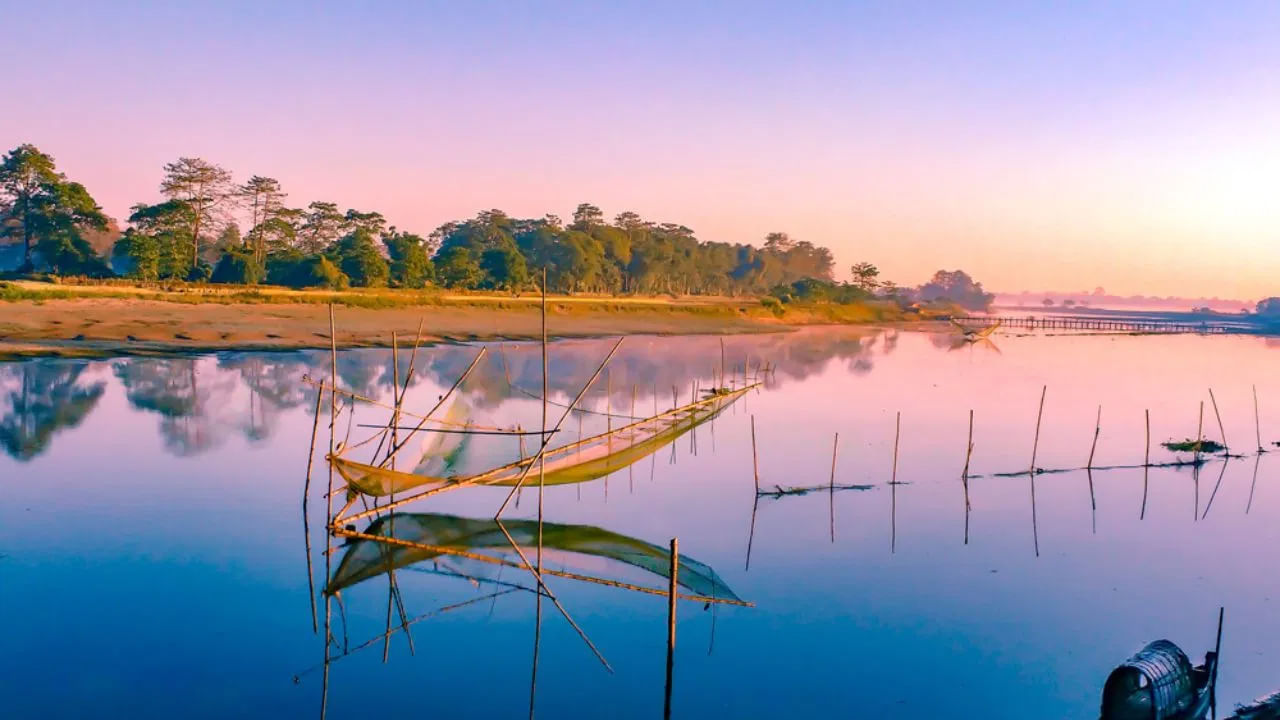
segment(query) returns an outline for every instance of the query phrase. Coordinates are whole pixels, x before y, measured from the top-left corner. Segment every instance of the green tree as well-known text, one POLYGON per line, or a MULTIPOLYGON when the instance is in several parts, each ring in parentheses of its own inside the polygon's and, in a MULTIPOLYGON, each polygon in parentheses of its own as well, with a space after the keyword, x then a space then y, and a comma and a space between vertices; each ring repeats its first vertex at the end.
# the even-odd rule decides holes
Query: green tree
POLYGON ((255 285, 259 283, 264 279, 266 272, 264 264, 253 250, 249 248, 240 247, 229 249, 223 253, 218 262, 212 270, 210 281, 216 283, 255 285))
POLYGON ((194 211, 189 204, 178 200, 170 200, 156 205, 135 205, 129 219, 131 226, 116 245, 115 255, 126 260, 130 267, 128 275, 148 280, 189 277, 193 269, 192 258, 186 251, 190 245, 194 211))
POLYGON ((387 262, 378 251, 373 240, 373 235, 369 230, 357 228, 337 242, 331 253, 336 264, 355 286, 368 287, 384 287, 388 284, 389 267, 387 262))
POLYGON ((515 245, 487 249, 483 253, 479 264, 486 277, 485 282, 487 287, 517 291, 528 283, 528 269, 524 258, 515 245))
POLYGON ((873 293, 879 285, 878 277, 879 271, 874 264, 864 262, 860 262, 853 265, 851 269, 852 279, 852 284, 859 289, 868 293, 873 293))
POLYGON ((36 246, 42 259, 52 272, 63 274, 79 274, 99 276, 109 274, 109 269, 81 233, 86 230, 106 230, 107 218, 82 184, 74 182, 57 181, 50 184, 31 201, 32 231, 37 239, 36 246))
POLYGON ((305 253, 319 253, 325 251, 344 234, 346 219, 334 202, 311 202, 304 214, 298 233, 298 247, 305 253))
POLYGON ((255 175, 234 191, 236 195, 250 212, 250 225, 249 242, 255 254, 261 262, 267 253, 264 235, 268 223, 275 219, 283 206, 283 201, 286 195, 281 189, 280 182, 273 178, 255 175))
POLYGON ((438 281, 446 287, 464 289, 473 289, 478 286, 484 274, 475 258, 467 248, 458 246, 441 249, 434 261, 438 281))
POLYGON ((172 200, 184 203, 190 208, 188 234, 191 244, 191 268, 198 267, 200 262, 200 244, 202 235, 212 232, 221 219, 223 207, 233 196, 230 173, 218 166, 200 158, 183 157, 164 166, 165 176, 161 184, 161 193, 172 200))
POLYGON ((62 181, 62 176, 56 171, 54 159, 30 144, 23 144, 6 154, 0 164, 0 193, 8 201, 0 218, 0 231, 7 232, 6 228, 10 220, 15 221, 22 239, 24 258, 21 270, 28 273, 32 268, 32 254, 34 234, 33 221, 34 205, 40 196, 62 181))
POLYGON ((394 287, 416 288, 424 287, 433 277, 433 268, 427 249, 427 241, 420 236, 409 233, 398 232, 394 229, 382 238, 391 260, 390 267, 390 282, 394 287))

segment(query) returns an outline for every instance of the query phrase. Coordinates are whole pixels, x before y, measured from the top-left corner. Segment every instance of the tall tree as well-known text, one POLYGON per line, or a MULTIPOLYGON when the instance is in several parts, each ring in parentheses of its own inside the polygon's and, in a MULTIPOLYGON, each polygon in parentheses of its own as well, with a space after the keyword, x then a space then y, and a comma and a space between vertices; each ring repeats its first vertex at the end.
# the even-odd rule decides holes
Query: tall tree
POLYGON ((23 241, 24 255, 22 271, 29 272, 32 268, 34 204, 39 196, 58 184, 63 178, 55 169, 54 159, 30 144, 23 144, 7 153, 0 165, 0 191, 8 202, 0 221, 0 232, 4 232, 10 220, 16 221, 23 241))
POLYGON ((875 265, 867 262, 860 262, 855 264, 851 267, 852 281, 853 285, 864 292, 872 293, 879 285, 878 277, 880 272, 875 265))
POLYGON ((187 204, 191 210, 190 236, 192 244, 192 267, 199 265, 199 250, 202 232, 207 233, 212 232, 220 217, 222 208, 233 195, 230 173, 221 167, 200 158, 182 157, 175 162, 164 165, 165 176, 161 184, 161 192, 167 197, 187 204))
POLYGON ((281 190, 281 186, 277 179, 255 175, 236 189, 236 193, 250 213, 250 230, 249 239, 255 255, 261 261, 266 255, 264 236, 267 223, 276 217, 280 211, 286 194, 281 190))
POLYGON ((335 203, 315 201, 309 204, 298 233, 300 249, 305 253, 312 254, 324 251, 344 234, 346 220, 335 203))

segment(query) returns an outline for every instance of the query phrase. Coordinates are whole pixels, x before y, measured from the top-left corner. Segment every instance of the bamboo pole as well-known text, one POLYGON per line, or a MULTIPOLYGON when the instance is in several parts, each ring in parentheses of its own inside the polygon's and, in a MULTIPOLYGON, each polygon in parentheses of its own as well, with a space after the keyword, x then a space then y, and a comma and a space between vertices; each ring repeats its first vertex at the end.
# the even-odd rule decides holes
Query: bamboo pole
POLYGON ((724 382, 726 367, 726 353, 724 337, 722 335, 719 339, 720 343, 721 356, 720 369, 720 377, 718 387, 726 387, 724 382))
POLYGON ((1252 385, 1252 389, 1255 413, 1255 427, 1257 446, 1258 453, 1266 452, 1261 439, 1260 428, 1260 420, 1258 403, 1256 385, 1252 385))
POLYGON ((323 385, 317 390, 313 424, 310 441, 310 447, 304 484, 304 492, 302 502, 302 510, 304 526, 304 533, 310 606, 313 630, 313 634, 318 633, 318 625, 309 530, 308 501, 316 441, 318 432, 319 416, 324 395, 323 385))
POLYGON ((1045 396, 1047 392, 1047 385, 1042 387, 1042 394, 1040 400, 1035 432, 1030 470, 1029 469, 1033 528, 1033 540, 1035 556, 1039 558, 1038 537, 1038 525, 1036 507, 1035 479, 1036 475, 1036 459, 1038 451, 1038 441, 1040 433, 1045 396))
POLYGON ((758 471, 758 464, 755 425, 754 415, 751 415, 751 422, 752 457, 753 465, 753 475, 756 495, 758 496, 760 492, 760 483, 758 471))
POLYGON ((900 434, 900 411, 895 414, 895 434, 891 478, 891 554, 896 552, 896 491, 897 483, 896 476, 898 460, 898 454, 900 434))
POLYGON ((666 680, 665 691, 664 718, 670 719, 671 715, 671 704, 675 646, 676 640, 676 594, 679 565, 678 538, 673 538, 670 542, 669 584, 668 605, 666 680))
MULTIPOLYGON (((337 362, 334 305, 330 302, 328 306, 330 331, 331 367, 329 462, 327 501, 327 513, 325 527, 325 576, 327 585, 330 576, 331 564, 331 556, 329 539, 333 521, 332 508, 334 469, 332 459, 334 455, 337 412, 337 362)), ((324 644, 324 666, 322 683, 321 720, 326 717, 327 707, 327 696, 330 660, 330 647, 332 622, 331 597, 326 594, 325 599, 324 644)))
POLYGON ((1097 418, 1095 426, 1095 432, 1086 469, 1092 469, 1098 440, 1100 433, 1100 427, 1101 405, 1098 405, 1097 418))
POLYGON ((1203 409, 1204 411, 1203 401, 1200 401, 1199 406, 1198 424, 1196 444, 1195 446, 1194 459, 1198 465, 1199 459, 1199 455, 1202 447, 1203 439, 1203 409))
POLYGON ((393 447, 380 466, 384 466, 393 461, 398 452, 405 447, 412 438, 425 424, 430 416, 441 407, 466 379, 479 362, 486 352, 487 348, 482 347, 471 363, 446 393, 441 397, 437 403, 418 424, 415 428, 406 435, 403 441, 393 447))
POLYGON ((838 444, 838 431, 834 436, 831 470, 829 486, 830 526, 831 541, 833 544, 835 540, 834 525, 834 494, 835 486, 834 481, 835 477, 837 456, 838 444))
POLYGON ((1144 410, 1146 434, 1145 435, 1145 446, 1144 467, 1150 467, 1150 418, 1149 409, 1144 410))
MULTIPOLYGON (((544 448, 548 437, 546 433, 547 428, 549 385, 548 342, 547 329, 547 273, 545 265, 542 272, 540 314, 541 318, 541 358, 542 362, 541 415, 541 440, 544 448)), ((536 613, 534 647, 531 674, 529 718, 533 720, 535 712, 537 670, 540 651, 540 641, 542 618, 542 591, 536 592, 535 609, 536 613)), ((538 516, 536 562, 537 571, 539 575, 543 573, 544 511, 545 477, 545 454, 539 460, 538 491, 538 516)))
POLYGON ((970 408, 969 413, 968 437, 966 445, 966 454, 964 467, 962 473, 962 482, 964 491, 966 514, 971 508, 969 494, 969 490, 968 475, 970 466, 972 450, 974 446, 972 438, 973 432, 973 427, 974 411, 970 408))
POLYGON ((1209 393, 1217 422, 1219 426, 1222 443, 1225 449, 1229 448, 1224 428, 1214 394, 1212 388, 1209 388, 1209 393))
MULTIPOLYGON (((622 343, 624 338, 620 337, 599 366, 568 408, 563 413, 553 429, 556 433, 560 427, 603 371, 622 343)), ((531 460, 525 467, 510 493, 500 507, 495 515, 495 519, 499 518, 514 494, 522 485, 533 465, 531 460)), ((533 460, 538 461, 542 459, 548 448, 548 435, 544 435, 536 456, 533 460)))

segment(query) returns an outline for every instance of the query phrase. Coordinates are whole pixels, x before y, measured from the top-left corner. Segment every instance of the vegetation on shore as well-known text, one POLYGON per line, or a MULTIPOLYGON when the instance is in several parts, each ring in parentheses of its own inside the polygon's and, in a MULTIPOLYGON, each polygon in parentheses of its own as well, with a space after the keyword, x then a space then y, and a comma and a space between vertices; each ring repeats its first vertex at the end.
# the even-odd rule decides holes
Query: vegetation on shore
MULTIPOLYGON (((517 292, 533 289, 544 269, 551 292, 633 296, 718 296, 758 298, 773 314, 784 314, 786 305, 855 305, 888 302, 904 308, 916 302, 952 303, 985 308, 993 298, 965 273, 940 271, 928 284, 910 290, 882 280, 873 264, 857 263, 850 282, 836 282, 831 251, 780 232, 768 233, 761 246, 699 240, 691 229, 678 223, 647 221, 634 212, 621 212, 610 222, 596 205, 580 203, 568 224, 553 214, 523 220, 489 209, 470 219, 448 222, 424 236, 390 226, 379 212, 340 208, 335 202, 318 201, 292 208, 278 180, 256 175, 238 185, 227 170, 200 158, 181 158, 165 166, 159 189, 164 201, 134 205, 125 230, 104 249, 88 241, 112 233, 114 226, 84 187, 57 171, 53 158, 28 144, 10 150, 0 163, 0 235, 22 243, 17 277, 31 277, 38 269, 49 277, 124 278, 141 283, 191 283, 191 296, 204 298, 207 284, 345 290, 349 288, 517 292)), ((386 297, 356 299, 343 294, 343 302, 388 303, 386 297)), ((260 301, 250 289, 240 289, 239 301, 260 301)), ((10 300, 27 292, 10 288, 0 295, 10 300)))

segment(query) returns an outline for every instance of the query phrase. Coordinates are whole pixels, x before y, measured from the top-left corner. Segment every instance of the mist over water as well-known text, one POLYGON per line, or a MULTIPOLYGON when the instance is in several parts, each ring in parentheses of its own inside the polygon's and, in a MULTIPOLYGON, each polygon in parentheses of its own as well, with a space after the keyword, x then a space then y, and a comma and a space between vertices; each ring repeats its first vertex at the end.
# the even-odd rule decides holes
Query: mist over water
MULTIPOLYGON (((1280 579, 1272 566, 1280 529, 1280 453, 1255 454, 1259 426, 1264 446, 1280 440, 1279 346, 1262 338, 997 333, 990 342, 964 343, 954 333, 812 327, 796 333, 726 337, 723 367, 741 385, 744 363, 775 366, 763 384, 713 421, 606 479, 546 489, 547 522, 591 526, 660 547, 679 536, 681 553, 711 568, 750 608, 680 602, 673 704, 675 717, 1096 717, 1102 684, 1111 668, 1147 641, 1167 636, 1197 660, 1213 645, 1217 607, 1226 606, 1219 710, 1280 688, 1280 579), (1142 465, 1149 410, 1153 464, 1183 459, 1158 443, 1195 437, 1202 400, 1205 437, 1221 439, 1208 389, 1213 388, 1233 460, 1215 456, 1203 465, 1084 471, 1102 405, 1095 466, 1142 465), (836 483, 868 488, 756 499, 752 477, 751 416, 755 417, 761 488, 828 485, 837 431, 836 483), (1035 465, 1048 471, 1030 479, 1029 468, 1041 388, 1047 388, 1035 465), (968 514, 962 480, 970 409, 974 418, 968 514), (897 484, 891 487, 895 414, 901 412, 897 484)), ((0 614, 11 620, 0 644, 0 686, 15 717, 81 717, 86 707, 127 709, 131 717, 294 717, 320 713, 322 638, 312 632, 301 507, 316 390, 302 379, 328 377, 328 353, 308 351, 92 361, 32 360, 0 366, 0 614)), ((505 718, 528 714, 534 595, 512 591, 413 624, 414 653, 399 632, 383 665, 381 640, 332 664, 328 717, 384 712, 505 718)), ((667 605, 664 598, 552 578, 549 585, 617 672, 608 674, 558 613, 544 606, 536 711, 546 717, 652 717, 662 711, 667 605)), ((722 370, 720 337, 630 337, 582 404, 593 413, 570 415, 554 445, 617 426, 600 412, 642 416, 688 402, 722 370)), ((450 412, 477 425, 536 428, 540 422, 541 353, 533 343, 492 343, 450 412)), ((440 574, 461 565, 441 560, 399 569, 396 577, 409 617, 494 593, 494 585, 440 574)), ((518 458, 522 448, 512 436, 416 439, 404 453, 435 452, 440 473, 464 475, 518 458)), ((425 346, 418 353, 405 407, 428 410, 476 356, 479 344, 425 346)), ((388 579, 382 574, 344 589, 334 636, 351 649, 384 632, 388 579)), ((607 352, 611 339, 558 341, 550 347, 551 399, 568 404, 607 352)), ((357 393, 390 403, 394 368, 388 349, 341 351, 339 380, 357 393)), ((507 488, 470 488, 428 499, 404 512, 491 519, 507 488)), ((309 509, 315 584, 322 586, 325 465, 318 451, 309 509)), ((338 422, 338 438, 365 439, 388 412, 362 403, 338 422)), ((661 579, 602 561, 592 571, 656 587, 661 579)), ((527 583, 527 572, 507 567, 484 576, 494 582, 527 583)), ((527 490, 508 518, 535 518, 535 498, 527 490)), ((401 382, 411 354, 401 349, 401 382)))

